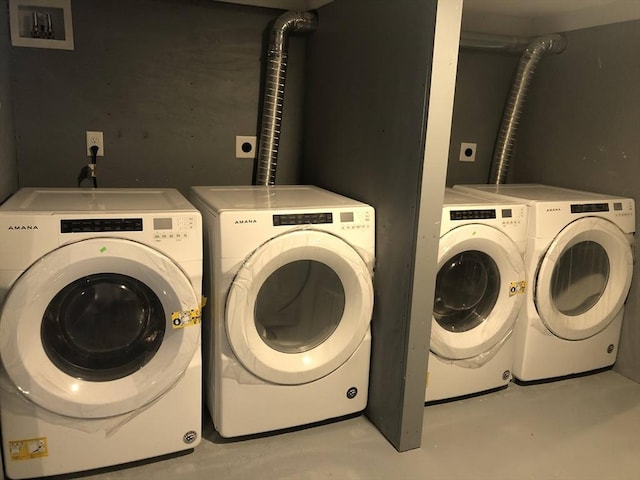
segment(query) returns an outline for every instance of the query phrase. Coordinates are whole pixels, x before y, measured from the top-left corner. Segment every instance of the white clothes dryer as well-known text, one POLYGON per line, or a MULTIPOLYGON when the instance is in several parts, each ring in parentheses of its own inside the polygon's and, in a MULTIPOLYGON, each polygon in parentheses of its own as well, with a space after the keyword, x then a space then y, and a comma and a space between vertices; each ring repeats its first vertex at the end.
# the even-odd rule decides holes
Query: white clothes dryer
POLYGON ((425 397, 426 402, 453 398, 498 389, 509 384, 513 360, 513 347, 512 330, 526 290, 523 256, 526 239, 527 209, 523 203, 488 200, 445 189, 442 213, 428 369, 428 376, 425 397))
POLYGON ((315 187, 305 186, 284 186, 210 187, 192 187, 192 201, 202 212, 205 231, 205 291, 211 300, 203 323, 206 402, 217 430, 224 437, 235 437, 303 425, 362 411, 367 402, 370 355, 370 324, 373 305, 374 209, 370 206, 315 187))
POLYGON ((202 270, 202 237, 201 214, 175 189, 54 189, 24 188, 13 195, 0 208, 0 298, 4 300, 0 314, 0 352, 3 367, 0 397, 3 450, 7 476, 14 479, 38 477, 110 466, 192 448, 199 443, 201 428, 201 369, 200 314, 202 270))
POLYGON ((460 191, 469 192, 493 199, 525 201, 529 207, 528 237, 525 258, 529 288, 515 331, 516 351, 513 371, 515 377, 523 382, 550 379, 609 367, 615 362, 626 297, 629 291, 633 270, 632 244, 635 227, 635 207, 633 199, 536 184, 508 184, 504 185, 467 185, 454 187, 460 191))

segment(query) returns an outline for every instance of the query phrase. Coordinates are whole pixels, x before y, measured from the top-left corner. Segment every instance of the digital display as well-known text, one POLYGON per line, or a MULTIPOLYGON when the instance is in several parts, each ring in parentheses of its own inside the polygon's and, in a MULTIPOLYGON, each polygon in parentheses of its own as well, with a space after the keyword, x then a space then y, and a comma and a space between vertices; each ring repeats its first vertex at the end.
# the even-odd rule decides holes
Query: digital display
POLYGON ((85 219, 61 220, 61 233, 77 233, 100 232, 131 231, 143 231, 143 223, 142 218, 131 218, 121 219, 117 219, 85 219))
POLYGON ((601 212, 605 212, 609 211, 609 207, 608 203, 595 203, 591 204, 571 204, 571 213, 584 213, 601 212))
POLYGON ((353 222, 354 220, 354 213, 352 212, 341 212, 340 215, 340 222, 342 223, 353 222))
POLYGON ((172 228, 172 218, 154 218, 153 221, 153 226, 154 230, 171 230, 172 228))
POLYGON ((478 209, 476 210, 450 210, 450 218, 452 221, 461 220, 492 219, 496 218, 496 209, 478 209))
POLYGON ((324 224, 333 223, 333 217, 332 213, 303 213, 299 214, 279 214, 273 215, 273 226, 289 226, 311 224, 324 224))
POLYGON ((502 209, 502 218, 512 218, 512 209, 502 209))

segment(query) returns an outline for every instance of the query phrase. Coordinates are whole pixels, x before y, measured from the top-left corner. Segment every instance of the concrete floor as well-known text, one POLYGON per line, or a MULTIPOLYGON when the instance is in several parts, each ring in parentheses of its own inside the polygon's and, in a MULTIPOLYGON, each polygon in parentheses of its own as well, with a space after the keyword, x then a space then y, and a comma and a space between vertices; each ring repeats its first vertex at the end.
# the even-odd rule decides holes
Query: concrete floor
POLYGON ((330 479, 340 480, 413 479, 428 480, 483 479, 500 480, 555 479, 640 480, 640 385, 612 371, 544 384, 523 386, 511 384, 507 389, 481 396, 425 407, 422 448, 399 454, 364 416, 279 434, 228 442, 217 436, 210 425, 205 428, 206 439, 193 451, 185 455, 88 474, 65 475, 57 478, 89 478, 99 480, 152 479, 156 480, 203 479, 245 480, 330 479))

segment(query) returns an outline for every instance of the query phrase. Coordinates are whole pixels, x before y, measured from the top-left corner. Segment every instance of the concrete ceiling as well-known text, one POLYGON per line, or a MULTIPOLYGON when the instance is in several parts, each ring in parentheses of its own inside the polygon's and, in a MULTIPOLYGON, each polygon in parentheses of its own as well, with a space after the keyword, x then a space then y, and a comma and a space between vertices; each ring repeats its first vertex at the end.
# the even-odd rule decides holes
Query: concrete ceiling
MULTIPOLYGON (((562 32, 626 21, 640 19, 640 0, 464 0, 462 30, 487 33, 528 36, 557 32, 562 32)), ((299 10, 321 9, 324 5, 337 0, 216 0, 225 2, 282 9, 299 10)))
MULTIPOLYGON (((605 8, 610 4, 617 3, 617 0, 464 0, 464 9, 479 10, 489 13, 501 13, 516 16, 521 16, 530 17, 569 13, 586 9, 596 9, 605 8)), ((636 0, 631 0, 627 3, 639 5, 636 0)))
POLYGON ((463 15, 463 30, 518 35, 531 35, 567 31, 632 20, 640 20, 640 0, 464 0, 463 15))

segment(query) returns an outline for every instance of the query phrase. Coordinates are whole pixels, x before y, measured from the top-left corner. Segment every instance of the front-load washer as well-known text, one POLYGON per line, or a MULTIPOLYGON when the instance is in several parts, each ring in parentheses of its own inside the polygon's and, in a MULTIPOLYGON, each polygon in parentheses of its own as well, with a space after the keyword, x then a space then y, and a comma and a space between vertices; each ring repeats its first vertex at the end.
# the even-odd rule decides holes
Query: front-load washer
POLYGON ((300 426, 362 411, 367 402, 371 336, 370 327, 373 306, 374 226, 374 208, 314 186, 277 186, 215 187, 193 186, 191 200, 202 211, 205 234, 205 292, 212 307, 205 310, 203 325, 206 402, 218 433, 224 437, 234 437, 300 426))
POLYGON ((635 208, 633 199, 536 184, 507 184, 503 185, 475 185, 455 186, 459 190, 495 199, 524 201, 529 207, 528 237, 525 258, 529 288, 514 333, 516 343, 513 372, 515 377, 523 382, 550 379, 609 367, 615 362, 626 297, 629 291, 633 270, 633 256, 632 245, 635 226, 635 208))
POLYGON ((30 478, 109 466, 190 449, 199 443, 201 428, 201 366, 200 315, 202 268, 202 215, 175 189, 54 189, 24 188, 13 195, 0 208, 0 297, 4 299, 0 315, 0 352, 3 367, 0 397, 3 450, 7 476, 11 478, 30 478))
POLYGON ((454 398, 497 389, 509 384, 513 360, 513 345, 512 332, 526 289, 523 257, 526 240, 527 208, 522 202, 486 200, 445 188, 442 212, 427 380, 425 402, 454 398))

